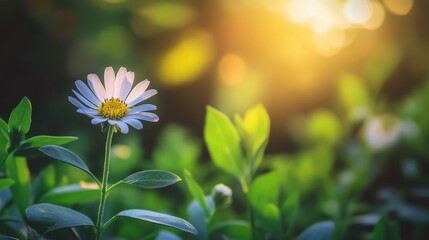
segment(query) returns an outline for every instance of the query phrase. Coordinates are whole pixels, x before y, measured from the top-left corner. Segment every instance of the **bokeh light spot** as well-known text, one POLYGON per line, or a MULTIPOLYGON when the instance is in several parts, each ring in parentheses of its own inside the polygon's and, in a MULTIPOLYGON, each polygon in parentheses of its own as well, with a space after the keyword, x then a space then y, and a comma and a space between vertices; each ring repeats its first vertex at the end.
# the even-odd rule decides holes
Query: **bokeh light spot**
POLYGON ((218 68, 219 77, 224 84, 230 86, 235 86, 240 84, 244 80, 247 70, 247 66, 244 60, 239 56, 235 54, 230 53, 223 56, 219 63, 218 68))
POLYGON ((413 0, 383 0, 384 4, 389 11, 394 14, 399 15, 405 15, 409 13, 413 6, 414 2, 413 0))
POLYGON ((167 51, 161 59, 158 70, 158 74, 161 80, 164 84, 169 86, 178 85, 189 82, 196 79, 199 76, 206 70, 213 57, 213 41, 211 36, 206 31, 200 30, 193 30, 186 33, 171 49, 167 51))

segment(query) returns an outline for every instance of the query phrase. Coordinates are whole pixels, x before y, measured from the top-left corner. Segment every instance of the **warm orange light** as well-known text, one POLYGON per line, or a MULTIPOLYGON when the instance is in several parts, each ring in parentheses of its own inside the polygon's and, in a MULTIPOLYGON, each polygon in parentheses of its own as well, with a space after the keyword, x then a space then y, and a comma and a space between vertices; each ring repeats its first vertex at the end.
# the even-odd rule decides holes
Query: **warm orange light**
POLYGON ((244 80, 247 70, 247 66, 243 59, 239 56, 235 54, 230 53, 223 56, 218 65, 218 70, 219 76, 223 83, 229 86, 235 86, 240 84, 244 80))

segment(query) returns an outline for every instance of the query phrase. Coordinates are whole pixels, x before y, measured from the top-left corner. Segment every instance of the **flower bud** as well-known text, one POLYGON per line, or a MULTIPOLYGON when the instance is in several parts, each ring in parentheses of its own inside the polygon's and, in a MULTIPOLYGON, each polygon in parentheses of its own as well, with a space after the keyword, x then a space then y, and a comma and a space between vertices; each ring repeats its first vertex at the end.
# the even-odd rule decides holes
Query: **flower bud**
POLYGON ((229 206, 232 202, 232 190, 227 186, 223 184, 217 184, 213 189, 211 194, 216 207, 217 208, 224 208, 229 206))

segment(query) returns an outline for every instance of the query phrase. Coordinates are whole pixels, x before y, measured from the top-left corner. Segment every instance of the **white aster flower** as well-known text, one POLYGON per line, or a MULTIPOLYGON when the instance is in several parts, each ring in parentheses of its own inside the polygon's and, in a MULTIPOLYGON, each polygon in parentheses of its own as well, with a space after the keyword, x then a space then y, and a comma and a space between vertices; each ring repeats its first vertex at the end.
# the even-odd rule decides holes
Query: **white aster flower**
POLYGON ((72 90, 77 98, 69 96, 69 101, 78 108, 76 112, 89 116, 92 124, 107 123, 120 129, 122 133, 127 134, 129 129, 128 125, 141 130, 143 127, 141 120, 152 122, 157 122, 159 119, 157 115, 148 111, 156 110, 156 106, 151 104, 139 104, 158 92, 154 89, 147 90, 150 81, 146 80, 140 82, 132 89, 134 78, 134 72, 127 72, 126 68, 121 67, 116 75, 112 67, 106 67, 104 74, 104 87, 97 74, 88 74, 88 86, 82 81, 78 79, 75 83, 78 91, 72 90))

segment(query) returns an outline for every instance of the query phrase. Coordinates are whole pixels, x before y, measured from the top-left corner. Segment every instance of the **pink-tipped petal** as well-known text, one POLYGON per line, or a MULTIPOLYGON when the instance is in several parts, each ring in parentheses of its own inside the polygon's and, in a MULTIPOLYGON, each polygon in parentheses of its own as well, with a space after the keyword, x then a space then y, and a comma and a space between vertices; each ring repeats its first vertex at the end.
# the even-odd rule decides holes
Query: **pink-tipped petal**
POLYGON ((115 75, 114 71, 112 67, 106 67, 104 74, 104 79, 106 94, 106 98, 108 99, 112 98, 114 93, 115 75))

